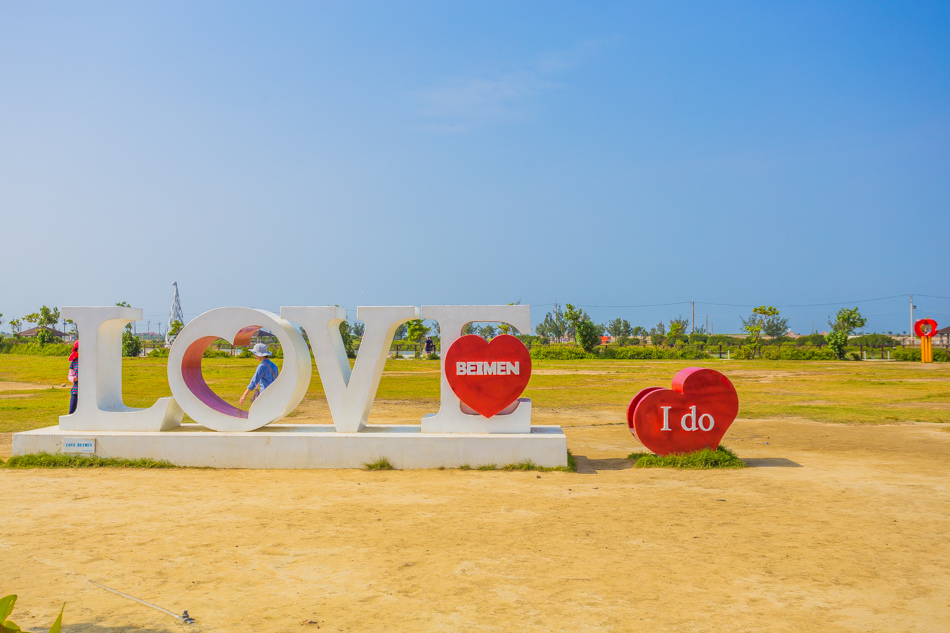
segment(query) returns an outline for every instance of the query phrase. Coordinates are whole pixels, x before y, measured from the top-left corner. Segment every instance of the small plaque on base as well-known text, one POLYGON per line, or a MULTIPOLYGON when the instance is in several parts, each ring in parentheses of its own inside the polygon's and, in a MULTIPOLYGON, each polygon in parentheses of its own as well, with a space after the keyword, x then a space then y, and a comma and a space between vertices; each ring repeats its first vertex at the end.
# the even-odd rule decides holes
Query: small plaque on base
POLYGON ((96 441, 94 438, 90 439, 80 438, 64 438, 62 441, 62 453, 75 453, 94 454, 96 449, 96 441))

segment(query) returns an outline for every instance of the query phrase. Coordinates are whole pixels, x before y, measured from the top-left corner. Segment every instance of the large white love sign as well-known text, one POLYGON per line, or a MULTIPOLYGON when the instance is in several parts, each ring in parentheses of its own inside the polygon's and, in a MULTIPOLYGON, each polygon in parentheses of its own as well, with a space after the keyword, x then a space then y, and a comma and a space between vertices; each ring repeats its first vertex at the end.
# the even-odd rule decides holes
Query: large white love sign
POLYGON ((99 456, 167 460, 179 465, 233 468, 360 468, 384 458, 398 468, 432 468, 532 462, 548 468, 567 465, 567 438, 558 426, 531 426, 531 401, 521 396, 531 377, 530 353, 515 336, 500 336, 490 341, 461 333, 469 322, 504 322, 523 332, 531 331, 529 306, 441 306, 360 306, 355 315, 366 324, 355 362, 348 360, 339 328, 348 311, 338 306, 285 306, 277 313, 242 307, 217 308, 201 315, 183 327, 169 352, 166 373, 172 396, 161 398, 149 408, 135 409, 123 405, 121 336, 126 323, 142 319, 142 309, 117 307, 63 307, 63 314, 76 322, 80 341, 78 410, 61 418, 58 426, 13 434, 12 454, 82 450, 99 456), (372 407, 398 326, 413 319, 437 320, 441 342, 441 408, 413 424, 371 424, 372 407), (236 406, 239 394, 216 392, 202 357, 214 340, 223 339, 246 346, 257 331, 266 330, 278 338, 283 357, 278 374, 246 411, 236 406), (331 420, 293 419, 294 424, 280 423, 305 399, 312 377, 311 353, 323 385, 331 420), (180 425, 186 412, 197 424, 180 425))
MULTIPOLYGON (((311 380, 310 351, 295 323, 307 333, 325 392, 335 432, 356 433, 365 429, 396 330, 403 322, 426 317, 439 321, 443 352, 451 348, 469 322, 505 322, 523 331, 530 330, 529 306, 367 306, 357 308, 357 317, 366 324, 356 361, 351 369, 338 326, 346 319, 346 309, 334 306, 304 306, 282 307, 279 315, 263 310, 239 307, 220 308, 204 313, 186 325, 178 335, 168 356, 167 377, 173 398, 162 398, 149 409, 131 409, 121 404, 121 332, 126 323, 142 318, 142 309, 113 307, 63 308, 64 315, 75 320, 82 343, 80 357, 81 388, 77 413, 60 418, 60 428, 74 430, 163 431, 180 425, 184 412, 207 429, 225 432, 253 431, 283 418, 297 408, 305 396, 311 380), (248 345, 253 335, 262 328, 276 335, 283 352, 283 365, 276 380, 245 411, 224 399, 209 386, 202 371, 202 355, 216 339, 225 339, 236 345, 248 345)), ((422 418, 422 433, 530 433, 530 401, 521 397, 503 411, 486 417, 462 403, 447 381, 443 353, 440 411, 422 418)))

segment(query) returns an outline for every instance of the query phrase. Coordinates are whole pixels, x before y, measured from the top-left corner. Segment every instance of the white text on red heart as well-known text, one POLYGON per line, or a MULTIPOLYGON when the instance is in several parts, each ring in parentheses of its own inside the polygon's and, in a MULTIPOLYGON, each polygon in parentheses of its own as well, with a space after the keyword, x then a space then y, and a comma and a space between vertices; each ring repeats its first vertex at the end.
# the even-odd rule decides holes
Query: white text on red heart
MULTIPOLYGON (((683 415, 680 422, 681 428, 685 431, 697 431, 695 430, 710 431, 715 425, 715 420, 711 414, 701 414, 697 420, 697 407, 694 405, 690 407, 690 412, 683 415), (708 427, 704 425, 704 419, 708 419, 708 427), (692 424, 687 424, 688 419, 692 424)), ((663 413, 663 426, 660 431, 671 431, 669 424, 669 410, 673 407, 669 406, 661 406, 663 413)))

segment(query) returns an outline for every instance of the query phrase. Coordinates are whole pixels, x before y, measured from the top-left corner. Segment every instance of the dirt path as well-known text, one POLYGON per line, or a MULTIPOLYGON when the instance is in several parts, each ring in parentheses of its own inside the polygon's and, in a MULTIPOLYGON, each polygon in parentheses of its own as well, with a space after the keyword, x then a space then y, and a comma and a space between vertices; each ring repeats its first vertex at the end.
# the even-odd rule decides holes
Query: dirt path
POLYGON ((25 627, 48 627, 65 600, 67 630, 93 633, 189 631, 170 617, 89 584, 93 580, 174 611, 188 609, 202 631, 614 631, 941 631, 950 623, 950 434, 938 425, 840 426, 801 421, 737 421, 724 441, 754 466, 740 471, 699 472, 632 469, 623 457, 639 447, 625 428, 605 416, 563 411, 545 416, 564 425, 581 473, 445 471, 0 471, 5 517, 0 533, 3 592, 20 594, 15 621, 25 627))
POLYGON ((13 391, 36 390, 47 389, 52 387, 65 388, 69 386, 64 383, 53 385, 54 384, 19 382, 4 382, 0 381, 0 392, 5 391, 13 391))

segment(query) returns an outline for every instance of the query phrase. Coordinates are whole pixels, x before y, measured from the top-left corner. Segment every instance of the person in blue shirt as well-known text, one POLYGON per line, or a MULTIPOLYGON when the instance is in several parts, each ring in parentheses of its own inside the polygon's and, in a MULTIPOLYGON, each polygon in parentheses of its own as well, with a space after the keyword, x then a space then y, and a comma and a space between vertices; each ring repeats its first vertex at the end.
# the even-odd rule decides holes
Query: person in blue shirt
POLYGON ((258 343, 252 348, 251 352, 260 362, 247 388, 239 400, 240 404, 243 404, 247 396, 251 393, 251 402, 253 402, 263 389, 265 389, 277 378, 279 371, 276 365, 268 358, 271 354, 268 349, 267 345, 263 343, 258 343))

